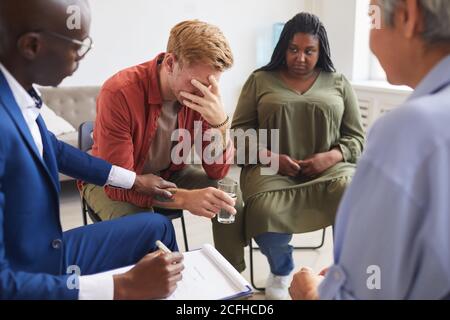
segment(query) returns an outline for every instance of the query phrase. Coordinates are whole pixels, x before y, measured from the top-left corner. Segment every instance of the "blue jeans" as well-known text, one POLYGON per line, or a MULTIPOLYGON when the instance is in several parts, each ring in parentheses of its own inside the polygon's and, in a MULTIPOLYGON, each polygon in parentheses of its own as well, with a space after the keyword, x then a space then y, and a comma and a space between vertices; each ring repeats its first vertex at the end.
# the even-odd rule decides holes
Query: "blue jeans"
POLYGON ((278 276, 285 276, 289 275, 294 268, 293 258, 292 255, 293 247, 289 243, 292 238, 292 234, 270 233, 264 233, 259 235, 254 238, 256 242, 260 248, 262 253, 267 257, 270 267, 271 273, 278 276))

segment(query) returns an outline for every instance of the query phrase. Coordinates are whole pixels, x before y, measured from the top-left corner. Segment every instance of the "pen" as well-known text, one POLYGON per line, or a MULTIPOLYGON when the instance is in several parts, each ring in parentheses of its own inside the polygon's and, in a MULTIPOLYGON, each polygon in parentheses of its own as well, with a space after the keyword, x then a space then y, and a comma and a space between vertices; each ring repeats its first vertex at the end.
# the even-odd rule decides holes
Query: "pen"
POLYGON ((159 240, 156 241, 156 246, 164 253, 169 254, 167 253, 171 253, 171 250, 159 240))

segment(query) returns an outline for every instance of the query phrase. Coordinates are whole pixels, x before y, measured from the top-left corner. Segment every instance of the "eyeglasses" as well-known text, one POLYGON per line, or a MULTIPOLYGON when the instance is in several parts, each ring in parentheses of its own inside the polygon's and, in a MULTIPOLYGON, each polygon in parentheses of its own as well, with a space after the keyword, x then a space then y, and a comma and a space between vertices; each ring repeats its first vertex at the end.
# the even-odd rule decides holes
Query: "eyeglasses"
POLYGON ((60 34, 55 32, 43 30, 41 31, 37 31, 39 32, 47 34, 59 39, 67 41, 77 45, 81 47, 77 50, 77 54, 79 58, 82 58, 94 47, 92 38, 90 37, 89 36, 82 41, 71 38, 60 34))

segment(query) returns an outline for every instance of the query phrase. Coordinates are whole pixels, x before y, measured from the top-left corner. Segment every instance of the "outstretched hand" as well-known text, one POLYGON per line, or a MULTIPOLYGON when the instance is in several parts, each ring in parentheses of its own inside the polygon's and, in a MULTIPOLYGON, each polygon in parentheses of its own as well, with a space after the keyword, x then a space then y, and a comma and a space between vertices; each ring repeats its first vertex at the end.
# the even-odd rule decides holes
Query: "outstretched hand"
POLYGON ((172 188, 176 188, 176 185, 174 183, 167 181, 160 177, 152 174, 146 174, 144 175, 140 175, 136 177, 134 188, 137 192, 145 194, 150 196, 155 198, 155 196, 169 199, 172 198, 172 193, 166 189, 172 188))
POLYGON ((304 267, 298 272, 294 275, 293 279, 289 288, 289 294, 293 300, 319 300, 318 287, 320 283, 325 277, 322 275, 314 275, 311 269, 304 267))
POLYGON ((236 214, 235 203, 235 199, 231 198, 229 195, 222 191, 212 187, 203 189, 193 190, 189 190, 189 195, 186 199, 186 209, 195 215, 202 216, 209 218, 213 218, 223 209, 232 214, 236 214))

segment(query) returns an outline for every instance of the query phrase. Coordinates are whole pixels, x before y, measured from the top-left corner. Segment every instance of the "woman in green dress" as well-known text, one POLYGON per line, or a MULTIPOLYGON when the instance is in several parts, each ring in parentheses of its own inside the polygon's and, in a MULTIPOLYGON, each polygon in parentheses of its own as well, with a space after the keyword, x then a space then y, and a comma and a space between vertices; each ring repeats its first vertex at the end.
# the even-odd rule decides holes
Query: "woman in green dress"
POLYGON ((269 64, 251 74, 243 88, 233 120, 232 129, 256 129, 279 130, 279 141, 269 141, 266 148, 258 147, 260 156, 270 156, 272 168, 278 161, 278 172, 272 175, 261 175, 262 161, 255 164, 246 163, 242 170, 240 181, 245 204, 246 237, 254 238, 269 261, 271 271, 266 284, 266 297, 270 299, 284 299, 288 294, 289 275, 294 267, 290 242, 293 233, 303 233, 321 229, 333 224, 339 201, 355 170, 355 164, 362 151, 365 138, 356 96, 349 82, 343 75, 336 72, 330 57, 330 49, 325 28, 316 15, 301 12, 286 23, 269 64))

